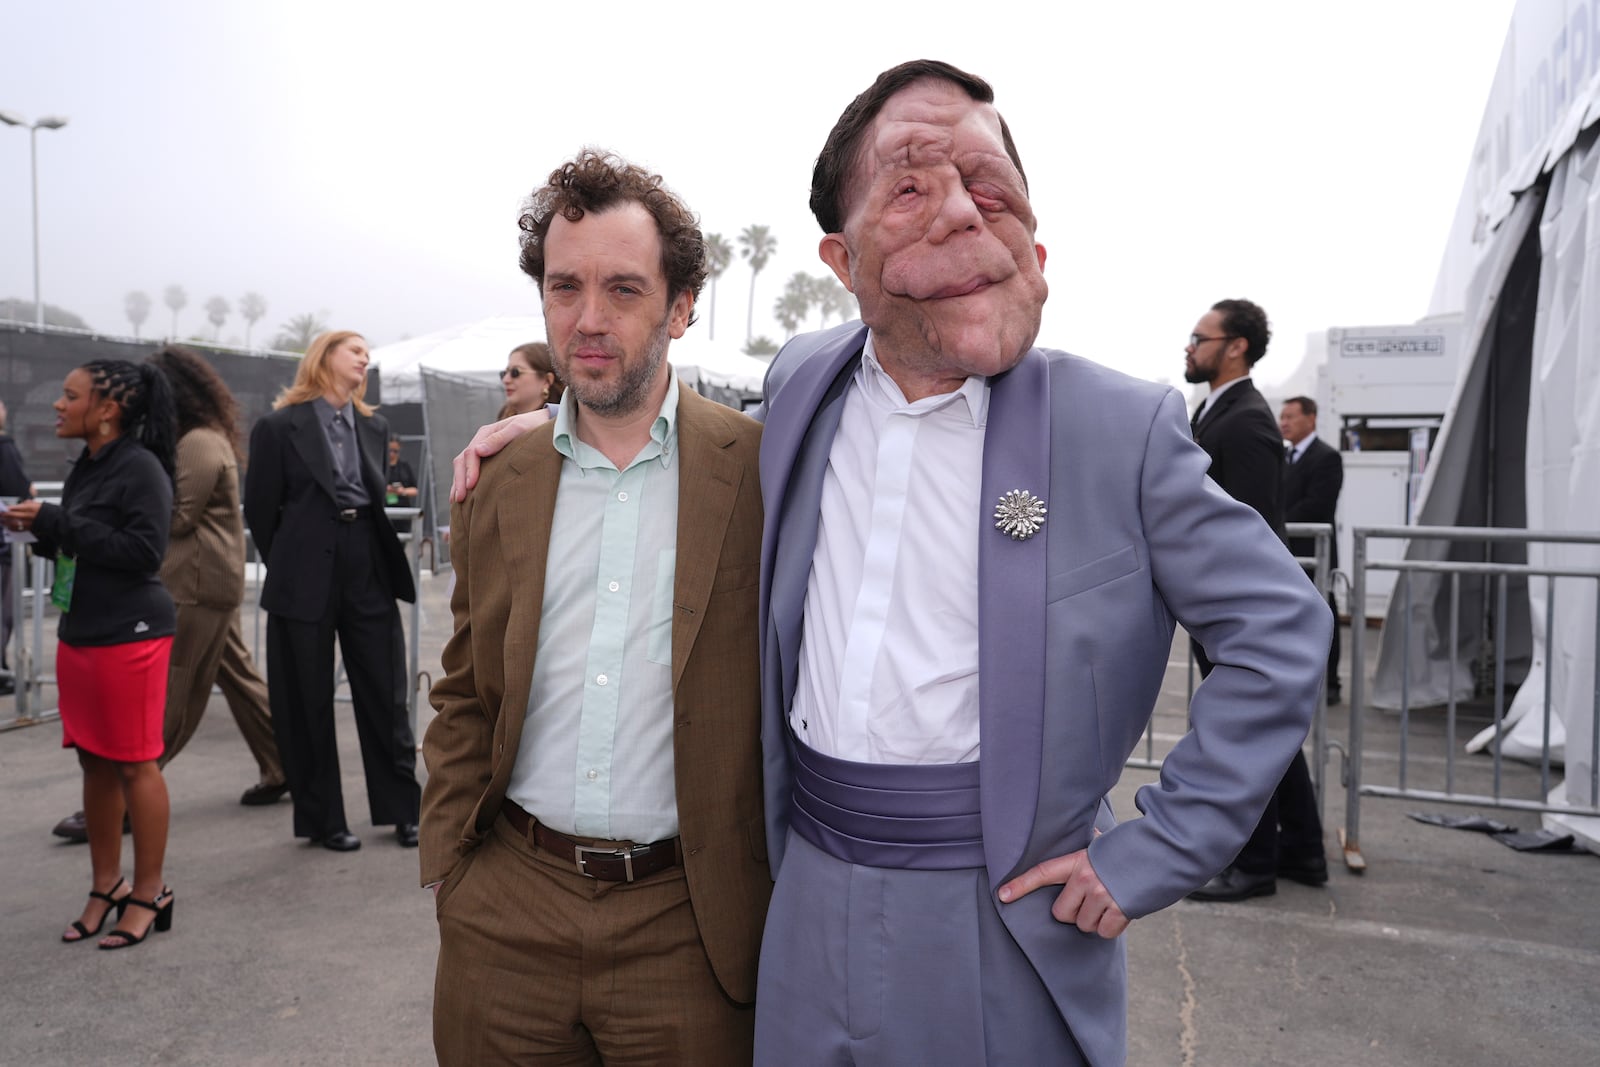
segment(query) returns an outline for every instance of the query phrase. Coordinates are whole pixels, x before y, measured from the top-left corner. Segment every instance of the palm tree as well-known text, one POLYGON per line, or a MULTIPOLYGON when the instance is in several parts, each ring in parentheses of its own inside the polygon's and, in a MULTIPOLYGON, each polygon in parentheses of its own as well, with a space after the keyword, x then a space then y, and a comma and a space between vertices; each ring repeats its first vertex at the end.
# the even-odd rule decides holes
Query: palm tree
POLYGON ((837 317, 840 322, 844 322, 855 310, 854 296, 832 274, 826 274, 816 279, 813 293, 822 326, 826 327, 830 318, 837 317))
POLYGON ((254 323, 263 317, 267 309, 266 301, 261 295, 255 292, 247 292, 239 300, 239 312, 246 319, 245 347, 249 349, 251 332, 254 323))
POLYGON ((744 354, 760 358, 769 358, 778 352, 779 348, 778 344, 763 334, 748 341, 742 350, 744 354))
POLYGON ((151 309, 151 301, 148 295, 142 291, 132 291, 125 295, 125 312, 134 329, 134 337, 138 340, 140 328, 146 320, 151 309))
POLYGON ((710 291, 709 298, 709 326, 708 339, 714 340, 715 302, 716 282, 731 262, 733 251, 732 247, 722 235, 716 233, 706 234, 705 244, 710 291))
POLYGON ((327 325, 318 314, 307 313, 290 318, 282 327, 272 341, 271 347, 281 351, 304 352, 314 338, 328 329, 327 325))
POLYGON ((229 301, 219 295, 215 295, 207 301, 205 308, 208 319, 214 326, 214 335, 213 340, 220 340, 220 328, 232 309, 229 301))
POLYGON ((788 279, 783 293, 775 302, 773 314, 783 326, 788 337, 792 337, 806 317, 815 299, 814 295, 818 280, 803 272, 797 272, 788 279))
POLYGON ((180 285, 172 284, 165 289, 163 298, 165 304, 172 312, 172 329, 170 335, 175 341, 178 337, 177 322, 178 313, 187 303, 187 296, 185 291, 180 285))
POLYGON ((765 225, 749 225, 737 238, 741 251, 741 256, 749 262, 752 274, 747 315, 747 345, 753 338, 753 314, 756 278, 776 251, 777 239, 765 225))

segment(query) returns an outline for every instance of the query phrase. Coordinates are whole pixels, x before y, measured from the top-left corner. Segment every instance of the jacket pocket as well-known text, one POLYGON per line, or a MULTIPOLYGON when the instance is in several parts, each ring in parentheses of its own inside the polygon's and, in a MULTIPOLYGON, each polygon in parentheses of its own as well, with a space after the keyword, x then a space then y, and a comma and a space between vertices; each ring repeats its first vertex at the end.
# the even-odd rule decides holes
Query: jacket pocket
POLYGON ((1066 571, 1050 576, 1047 581, 1047 602, 1052 602, 1082 593, 1135 572, 1139 571, 1139 558, 1134 546, 1130 544, 1111 553, 1066 571))

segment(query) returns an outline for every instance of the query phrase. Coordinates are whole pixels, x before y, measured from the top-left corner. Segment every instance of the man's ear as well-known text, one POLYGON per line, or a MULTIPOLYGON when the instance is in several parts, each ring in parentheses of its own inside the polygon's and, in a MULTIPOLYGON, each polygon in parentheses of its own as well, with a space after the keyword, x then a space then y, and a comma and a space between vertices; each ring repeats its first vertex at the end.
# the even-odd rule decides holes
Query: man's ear
POLYGON ((850 254, 842 233, 832 233, 824 236, 820 241, 818 250, 820 258, 834 273, 847 290, 855 294, 850 275, 850 254))
POLYGON ((694 301, 693 294, 686 290, 676 295, 669 308, 668 322, 669 336, 674 339, 682 338, 688 327, 694 301))

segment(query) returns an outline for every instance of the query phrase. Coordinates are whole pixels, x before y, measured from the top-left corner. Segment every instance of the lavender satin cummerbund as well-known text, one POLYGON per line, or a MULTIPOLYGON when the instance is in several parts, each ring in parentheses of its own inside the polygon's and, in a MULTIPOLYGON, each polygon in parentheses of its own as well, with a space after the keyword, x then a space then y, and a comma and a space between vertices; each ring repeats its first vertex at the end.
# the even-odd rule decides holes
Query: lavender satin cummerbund
POLYGON ((984 866, 979 797, 979 763, 917 765, 861 763, 824 755, 790 735, 793 781, 791 824, 798 834, 830 856, 852 863, 882 868, 920 870, 951 870, 984 866))

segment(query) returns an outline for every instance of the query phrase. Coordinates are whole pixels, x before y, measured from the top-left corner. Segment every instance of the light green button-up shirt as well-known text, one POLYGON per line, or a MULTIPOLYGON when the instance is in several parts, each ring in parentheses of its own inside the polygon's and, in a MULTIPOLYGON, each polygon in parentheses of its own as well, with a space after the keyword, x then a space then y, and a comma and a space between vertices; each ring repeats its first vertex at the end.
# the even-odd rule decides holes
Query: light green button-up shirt
POLYGON ((669 390, 646 445, 623 470, 576 436, 574 401, 569 390, 555 418, 553 445, 564 458, 551 529, 536 661, 524 728, 507 792, 509 798, 556 831, 595 838, 649 842, 678 834, 672 741, 671 642, 678 506, 677 377, 670 373, 669 390))

